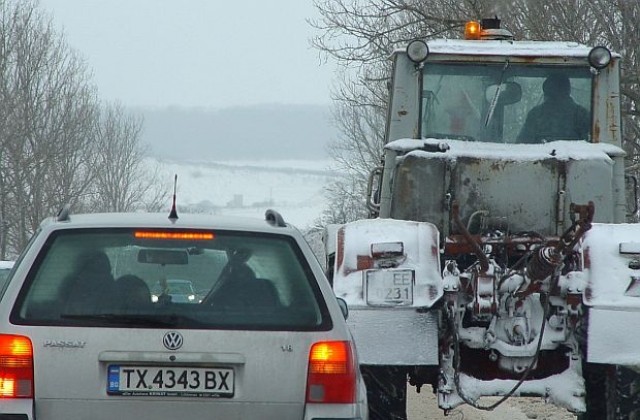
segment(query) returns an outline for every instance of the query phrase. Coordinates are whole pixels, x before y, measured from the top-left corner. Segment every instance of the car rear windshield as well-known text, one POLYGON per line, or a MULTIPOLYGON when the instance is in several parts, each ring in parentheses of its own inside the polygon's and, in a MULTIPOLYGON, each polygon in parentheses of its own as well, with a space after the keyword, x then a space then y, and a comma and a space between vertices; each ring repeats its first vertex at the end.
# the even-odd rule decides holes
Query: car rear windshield
POLYGON ((289 236, 231 231, 104 229, 59 230, 50 236, 29 273, 12 313, 12 322, 25 325, 89 326, 118 327, 267 330, 325 330, 331 328, 331 321, 314 276, 295 240, 289 236))

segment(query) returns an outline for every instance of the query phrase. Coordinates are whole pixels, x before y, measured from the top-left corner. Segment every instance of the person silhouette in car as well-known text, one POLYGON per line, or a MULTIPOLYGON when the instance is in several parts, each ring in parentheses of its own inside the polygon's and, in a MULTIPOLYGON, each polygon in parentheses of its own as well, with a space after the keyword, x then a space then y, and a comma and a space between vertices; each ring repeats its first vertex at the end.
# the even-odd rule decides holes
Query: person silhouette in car
POLYGON ((517 143, 541 143, 554 140, 588 140, 590 129, 590 115, 589 111, 575 102, 571 95, 571 86, 568 76, 558 74, 549 76, 543 84, 544 101, 530 110, 523 126, 517 138, 517 143))

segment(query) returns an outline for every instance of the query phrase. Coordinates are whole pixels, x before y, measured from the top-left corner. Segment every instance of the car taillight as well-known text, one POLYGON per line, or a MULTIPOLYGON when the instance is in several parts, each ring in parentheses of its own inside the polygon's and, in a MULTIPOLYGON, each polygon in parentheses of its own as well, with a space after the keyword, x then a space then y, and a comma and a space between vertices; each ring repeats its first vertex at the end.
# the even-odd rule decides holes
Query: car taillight
POLYGON ((310 403, 354 403, 356 399, 356 369, 354 357, 350 342, 346 341, 328 341, 315 343, 311 348, 309 358, 309 369, 307 382, 306 401, 310 403))
POLYGON ((22 336, 14 335, 0 334, 0 399, 5 398, 33 398, 33 355, 32 344, 29 338, 22 336))

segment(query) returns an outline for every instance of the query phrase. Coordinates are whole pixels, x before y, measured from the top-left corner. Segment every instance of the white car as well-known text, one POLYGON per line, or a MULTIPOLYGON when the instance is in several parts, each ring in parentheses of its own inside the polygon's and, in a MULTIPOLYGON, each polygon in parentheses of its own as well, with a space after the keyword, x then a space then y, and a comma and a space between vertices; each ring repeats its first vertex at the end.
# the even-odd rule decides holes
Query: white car
POLYGON ((49 420, 204 419, 272 420, 367 419, 366 395, 352 338, 345 321, 347 306, 334 295, 322 269, 301 234, 277 213, 268 210, 264 220, 191 215, 169 218, 164 214, 112 214, 70 215, 66 212, 43 222, 18 262, 0 301, 0 418, 49 420), (196 302, 181 302, 159 296, 153 300, 150 287, 167 279, 190 279, 195 290, 207 292, 196 302))

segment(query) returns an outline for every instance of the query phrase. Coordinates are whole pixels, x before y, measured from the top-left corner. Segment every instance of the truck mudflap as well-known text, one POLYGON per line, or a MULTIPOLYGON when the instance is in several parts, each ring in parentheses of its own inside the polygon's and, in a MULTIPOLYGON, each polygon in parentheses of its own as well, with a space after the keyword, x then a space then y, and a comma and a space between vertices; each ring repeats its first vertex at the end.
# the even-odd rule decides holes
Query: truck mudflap
POLYGON ((640 324, 640 224, 599 224, 595 223, 585 237, 583 243, 586 284, 583 295, 585 304, 588 308, 587 355, 587 362, 624 365, 637 370, 640 365, 640 335, 634 332, 640 324))
POLYGON ((354 336, 362 364, 383 365, 438 365, 438 312, 429 310, 443 295, 443 283, 440 269, 439 232, 432 223, 384 219, 369 219, 348 223, 340 227, 335 234, 335 261, 333 275, 333 286, 335 294, 346 301, 350 310, 348 321, 354 336))
POLYGON ((366 365, 416 366, 421 365, 438 365, 438 319, 435 311, 418 312, 414 309, 379 309, 364 308, 360 309, 351 309, 347 321, 356 343, 360 363, 366 365))

